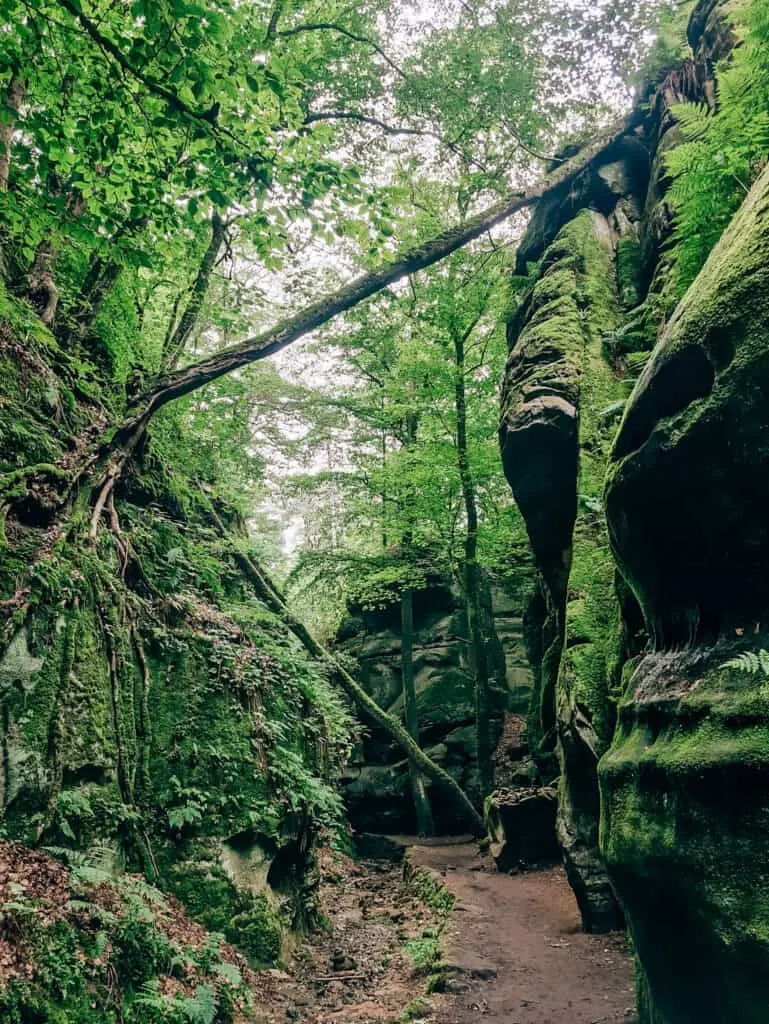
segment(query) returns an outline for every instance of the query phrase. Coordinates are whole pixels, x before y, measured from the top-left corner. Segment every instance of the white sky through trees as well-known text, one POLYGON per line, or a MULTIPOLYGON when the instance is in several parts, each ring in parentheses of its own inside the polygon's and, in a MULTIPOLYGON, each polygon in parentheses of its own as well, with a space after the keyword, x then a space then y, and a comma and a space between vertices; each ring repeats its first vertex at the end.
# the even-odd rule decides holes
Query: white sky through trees
MULTIPOLYGON (((342 135, 337 158, 361 166, 364 187, 379 197, 399 177, 411 175, 416 182, 432 181, 451 192, 460 180, 470 178, 476 169, 467 158, 487 159, 494 172, 473 191, 469 209, 480 208, 502 192, 540 178, 545 165, 515 143, 517 125, 506 120, 503 51, 473 54, 471 42, 485 31, 520 31, 523 49, 529 46, 538 65, 534 106, 546 124, 537 141, 537 152, 551 153, 567 141, 590 136, 633 102, 632 75, 653 43, 655 13, 676 5, 670 0, 627 2, 620 0, 539 0, 425 0, 384 4, 379 20, 382 48, 397 68, 405 68, 406 76, 399 75, 387 60, 374 57, 381 73, 381 93, 355 110, 393 128, 407 127, 410 134, 389 133, 373 125, 351 122, 342 135), (423 67, 420 54, 425 53, 426 72, 442 62, 429 48, 432 39, 447 40, 446 48, 468 45, 468 63, 477 58, 477 67, 492 80, 491 99, 500 106, 496 122, 483 127, 462 156, 440 142, 446 131, 427 100, 409 105, 409 82, 402 79, 423 67), (497 95, 492 90, 497 74, 501 84, 497 95)), ((291 252, 279 272, 238 262, 235 272, 263 297, 270 321, 337 287, 367 266, 367 258, 357 243, 347 238, 318 238, 309 224, 295 223, 291 252)), ((345 439, 341 435, 333 450, 312 451, 312 436, 308 432, 303 460, 267 446, 270 495, 266 506, 283 521, 285 551, 291 551, 301 544, 302 518, 281 507, 281 479, 298 471, 310 472, 345 467, 345 439)), ((274 357, 275 368, 288 379, 331 393, 338 386, 353 386, 354 379, 335 353, 319 351, 318 337, 310 337, 274 357)), ((282 432, 291 440, 300 441, 308 426, 266 403, 254 425, 256 445, 264 450, 264 418, 275 418, 267 433, 282 432)), ((394 212, 395 231, 373 261, 414 239, 400 240, 399 221, 410 216, 403 199, 394 212)), ((494 232, 496 243, 513 244, 525 227, 528 215, 520 215, 494 232)), ((448 82, 442 99, 451 113, 452 103, 462 104, 462 82, 448 82), (457 97, 449 95, 456 84, 457 97)), ((320 110, 336 110, 337 99, 320 96, 317 105, 320 110)), ((325 332, 344 330, 344 319, 326 327, 325 332)), ((481 250, 489 241, 482 239, 475 245, 481 250)), ((329 74, 345 72, 342 66, 329 74)))

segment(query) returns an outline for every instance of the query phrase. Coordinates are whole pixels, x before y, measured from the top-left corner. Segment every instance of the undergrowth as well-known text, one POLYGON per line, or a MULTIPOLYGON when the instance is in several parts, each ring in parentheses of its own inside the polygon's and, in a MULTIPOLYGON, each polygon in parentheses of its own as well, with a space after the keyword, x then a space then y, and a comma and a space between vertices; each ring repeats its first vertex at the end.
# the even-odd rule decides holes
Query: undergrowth
POLYGON ((705 104, 683 104, 673 108, 685 141, 669 151, 666 158, 667 168, 673 178, 669 197, 675 212, 674 247, 672 254, 675 288, 682 295, 695 278, 769 157, 769 6, 761 0, 752 0, 746 8, 737 8, 736 15, 745 40, 717 69, 718 106, 714 112, 705 104))

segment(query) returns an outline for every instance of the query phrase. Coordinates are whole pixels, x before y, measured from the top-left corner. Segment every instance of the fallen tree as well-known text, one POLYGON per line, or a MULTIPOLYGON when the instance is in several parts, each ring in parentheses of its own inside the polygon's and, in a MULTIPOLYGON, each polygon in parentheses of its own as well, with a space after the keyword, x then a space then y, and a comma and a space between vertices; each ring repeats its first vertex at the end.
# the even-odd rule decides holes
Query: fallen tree
POLYGON ((512 192, 506 197, 458 225, 452 227, 370 272, 360 275, 346 285, 255 336, 166 375, 132 404, 127 417, 107 442, 92 451, 73 480, 73 488, 87 478, 96 478, 92 534, 115 484, 143 436, 152 417, 163 407, 221 377, 271 356, 401 279, 439 262, 522 210, 529 208, 584 172, 598 156, 624 136, 632 126, 632 115, 615 122, 554 171, 529 188, 512 192))
MULTIPOLYGON (((234 547, 232 554, 242 571, 253 585, 258 597, 283 623, 300 642, 314 659, 322 663, 332 672, 347 695, 368 718, 384 730, 402 750, 413 767, 450 793, 466 819, 474 834, 481 836, 486 832, 484 820, 467 795, 453 777, 428 757, 397 719, 390 715, 372 699, 333 653, 326 648, 290 610, 286 601, 263 568, 247 553, 234 547)), ((226 538, 228 532, 212 507, 212 514, 221 535, 226 538)))
POLYGON ((261 333, 168 375, 137 400, 129 416, 119 429, 115 438, 126 439, 145 427, 154 413, 170 402, 194 391, 214 380, 272 355, 403 278, 443 260, 520 211, 531 207, 580 174, 608 147, 622 138, 631 126, 630 118, 623 118, 590 141, 582 150, 552 173, 527 189, 514 192, 457 226, 452 227, 370 272, 361 275, 332 294, 319 300, 261 333))

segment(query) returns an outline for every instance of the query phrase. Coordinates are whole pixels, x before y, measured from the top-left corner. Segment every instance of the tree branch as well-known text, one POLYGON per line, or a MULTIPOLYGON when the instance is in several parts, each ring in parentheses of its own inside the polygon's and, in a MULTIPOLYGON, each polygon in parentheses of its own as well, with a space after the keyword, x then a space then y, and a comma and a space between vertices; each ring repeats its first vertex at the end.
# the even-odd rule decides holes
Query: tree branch
POLYGON ((309 112, 303 123, 307 125, 325 121, 338 120, 345 120, 370 125, 378 128, 386 134, 392 135, 429 136, 442 141, 437 133, 429 129, 421 129, 393 126, 375 117, 352 111, 322 111, 318 112, 309 112))
POLYGON ((105 53, 109 55, 121 69, 143 85, 152 93, 167 103, 171 109, 204 126, 209 133, 222 132, 237 141, 229 130, 221 127, 217 122, 220 104, 216 103, 206 111, 198 110, 188 104, 173 90, 167 88, 159 80, 136 67, 128 60, 117 45, 100 31, 96 23, 85 14, 74 0, 56 0, 81 26, 94 43, 105 53))
POLYGON ((117 431, 115 441, 120 445, 137 430, 143 431, 154 413, 167 404, 225 375, 277 353, 292 343, 408 275, 437 263, 520 211, 530 207, 585 170, 595 158, 627 132, 632 122, 625 118, 614 124, 555 172, 527 189, 514 192, 458 226, 450 228, 392 261, 356 278, 333 294, 318 301, 255 336, 169 375, 152 390, 134 402, 133 412, 117 431))
POLYGON ((353 32, 335 23, 310 23, 296 26, 277 32, 276 37, 283 38, 318 31, 334 31, 354 41, 368 46, 381 56, 390 68, 405 80, 407 76, 403 70, 393 61, 377 42, 368 37, 353 32))

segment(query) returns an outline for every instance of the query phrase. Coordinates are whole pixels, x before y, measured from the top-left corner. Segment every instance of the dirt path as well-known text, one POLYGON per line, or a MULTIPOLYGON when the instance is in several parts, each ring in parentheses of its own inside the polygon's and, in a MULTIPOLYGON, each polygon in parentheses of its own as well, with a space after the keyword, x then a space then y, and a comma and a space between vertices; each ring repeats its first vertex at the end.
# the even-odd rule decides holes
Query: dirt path
POLYGON ((273 1024, 480 1024, 635 1024, 632 970, 623 935, 589 936, 582 933, 575 901, 560 868, 510 876, 497 873, 491 860, 480 856, 474 843, 441 839, 414 846, 414 840, 401 840, 411 868, 428 867, 457 898, 451 916, 427 906, 405 879, 402 863, 324 855, 321 896, 329 927, 307 938, 288 961, 284 970, 263 972, 257 1003, 261 1023, 273 1024), (439 982, 444 991, 425 996, 439 943, 444 952, 439 982))
POLYGON ((623 935, 593 936, 582 934, 575 901, 560 868, 509 876, 495 872, 492 865, 478 855, 474 844, 414 846, 409 852, 410 861, 437 871, 458 902, 446 936, 447 994, 432 999, 434 1011, 426 1020, 439 1024, 478 1024, 479 1019, 494 1024, 631 1024, 635 1021, 632 967, 623 935))

